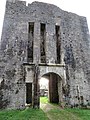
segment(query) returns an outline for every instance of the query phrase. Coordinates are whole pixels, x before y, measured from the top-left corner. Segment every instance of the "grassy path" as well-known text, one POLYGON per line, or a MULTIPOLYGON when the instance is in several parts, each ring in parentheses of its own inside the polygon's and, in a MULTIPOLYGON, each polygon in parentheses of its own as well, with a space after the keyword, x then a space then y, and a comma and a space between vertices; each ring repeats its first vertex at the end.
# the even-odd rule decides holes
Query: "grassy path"
POLYGON ((50 120, 83 120, 79 118, 79 117, 72 113, 66 110, 62 109, 57 106, 52 105, 48 103, 46 104, 41 104, 41 108, 45 113, 49 119, 50 120))
POLYGON ((78 109, 79 108, 73 109, 69 108, 65 109, 60 108, 58 105, 55 105, 48 103, 47 98, 41 98, 41 102, 40 106, 41 108, 45 113, 49 119, 50 120, 90 120, 90 110, 78 109))

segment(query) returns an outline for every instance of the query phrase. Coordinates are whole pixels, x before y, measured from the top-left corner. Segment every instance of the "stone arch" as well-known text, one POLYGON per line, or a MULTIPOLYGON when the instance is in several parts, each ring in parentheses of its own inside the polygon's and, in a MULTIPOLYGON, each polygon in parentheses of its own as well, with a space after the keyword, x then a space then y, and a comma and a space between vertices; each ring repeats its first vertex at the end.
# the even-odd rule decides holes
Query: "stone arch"
POLYGON ((44 74, 40 77, 41 80, 41 77, 47 78, 49 81, 49 88, 48 92, 49 90, 48 95, 49 93, 48 97, 49 95, 49 102, 56 103, 61 103, 63 99, 63 95, 62 88, 63 84, 62 86, 62 79, 60 75, 59 75, 55 72, 48 72, 44 74))
POLYGON ((42 74, 40 74, 40 77, 43 77, 44 75, 52 73, 58 75, 62 80, 63 78, 63 76, 55 71, 54 72, 50 71, 48 72, 46 72, 42 74))
POLYGON ((62 80, 63 86, 67 85, 66 84, 66 72, 65 67, 55 66, 39 66, 40 71, 39 78, 39 79, 44 75, 50 73, 54 73, 58 75, 62 80))

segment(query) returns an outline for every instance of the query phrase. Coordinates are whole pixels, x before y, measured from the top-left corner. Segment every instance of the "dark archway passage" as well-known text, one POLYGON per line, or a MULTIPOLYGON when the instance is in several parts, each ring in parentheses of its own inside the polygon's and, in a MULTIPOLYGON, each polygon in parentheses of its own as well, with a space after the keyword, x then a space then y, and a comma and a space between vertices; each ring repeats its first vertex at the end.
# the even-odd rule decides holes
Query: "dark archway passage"
POLYGON ((58 84, 61 79, 60 76, 55 73, 46 73, 48 74, 44 74, 40 80, 40 95, 43 96, 41 95, 46 96, 47 96, 50 103, 59 103, 59 90, 58 86, 59 88, 58 84))

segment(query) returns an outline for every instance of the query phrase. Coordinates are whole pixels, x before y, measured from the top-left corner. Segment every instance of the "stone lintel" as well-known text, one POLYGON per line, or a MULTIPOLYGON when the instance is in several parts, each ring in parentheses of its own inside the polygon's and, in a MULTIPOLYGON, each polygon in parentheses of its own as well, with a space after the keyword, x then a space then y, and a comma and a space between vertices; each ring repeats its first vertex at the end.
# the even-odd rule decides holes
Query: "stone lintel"
MULTIPOLYGON (((47 66, 60 67, 65 67, 65 64, 59 64, 47 63, 40 63, 37 65, 42 66, 47 66)), ((28 65, 31 66, 36 64, 34 63, 23 63, 23 65, 28 65)))

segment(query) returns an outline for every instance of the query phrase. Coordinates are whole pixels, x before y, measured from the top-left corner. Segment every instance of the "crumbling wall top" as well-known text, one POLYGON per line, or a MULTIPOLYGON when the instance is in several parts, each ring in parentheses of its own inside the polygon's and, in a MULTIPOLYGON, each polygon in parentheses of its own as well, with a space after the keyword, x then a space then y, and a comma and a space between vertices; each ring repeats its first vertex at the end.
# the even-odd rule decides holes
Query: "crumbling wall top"
POLYGON ((26 1, 16 0, 7 0, 7 2, 16 3, 20 3, 26 5, 26 1))
POLYGON ((7 2, 12 2, 14 3, 20 0, 7 0, 7 2))

